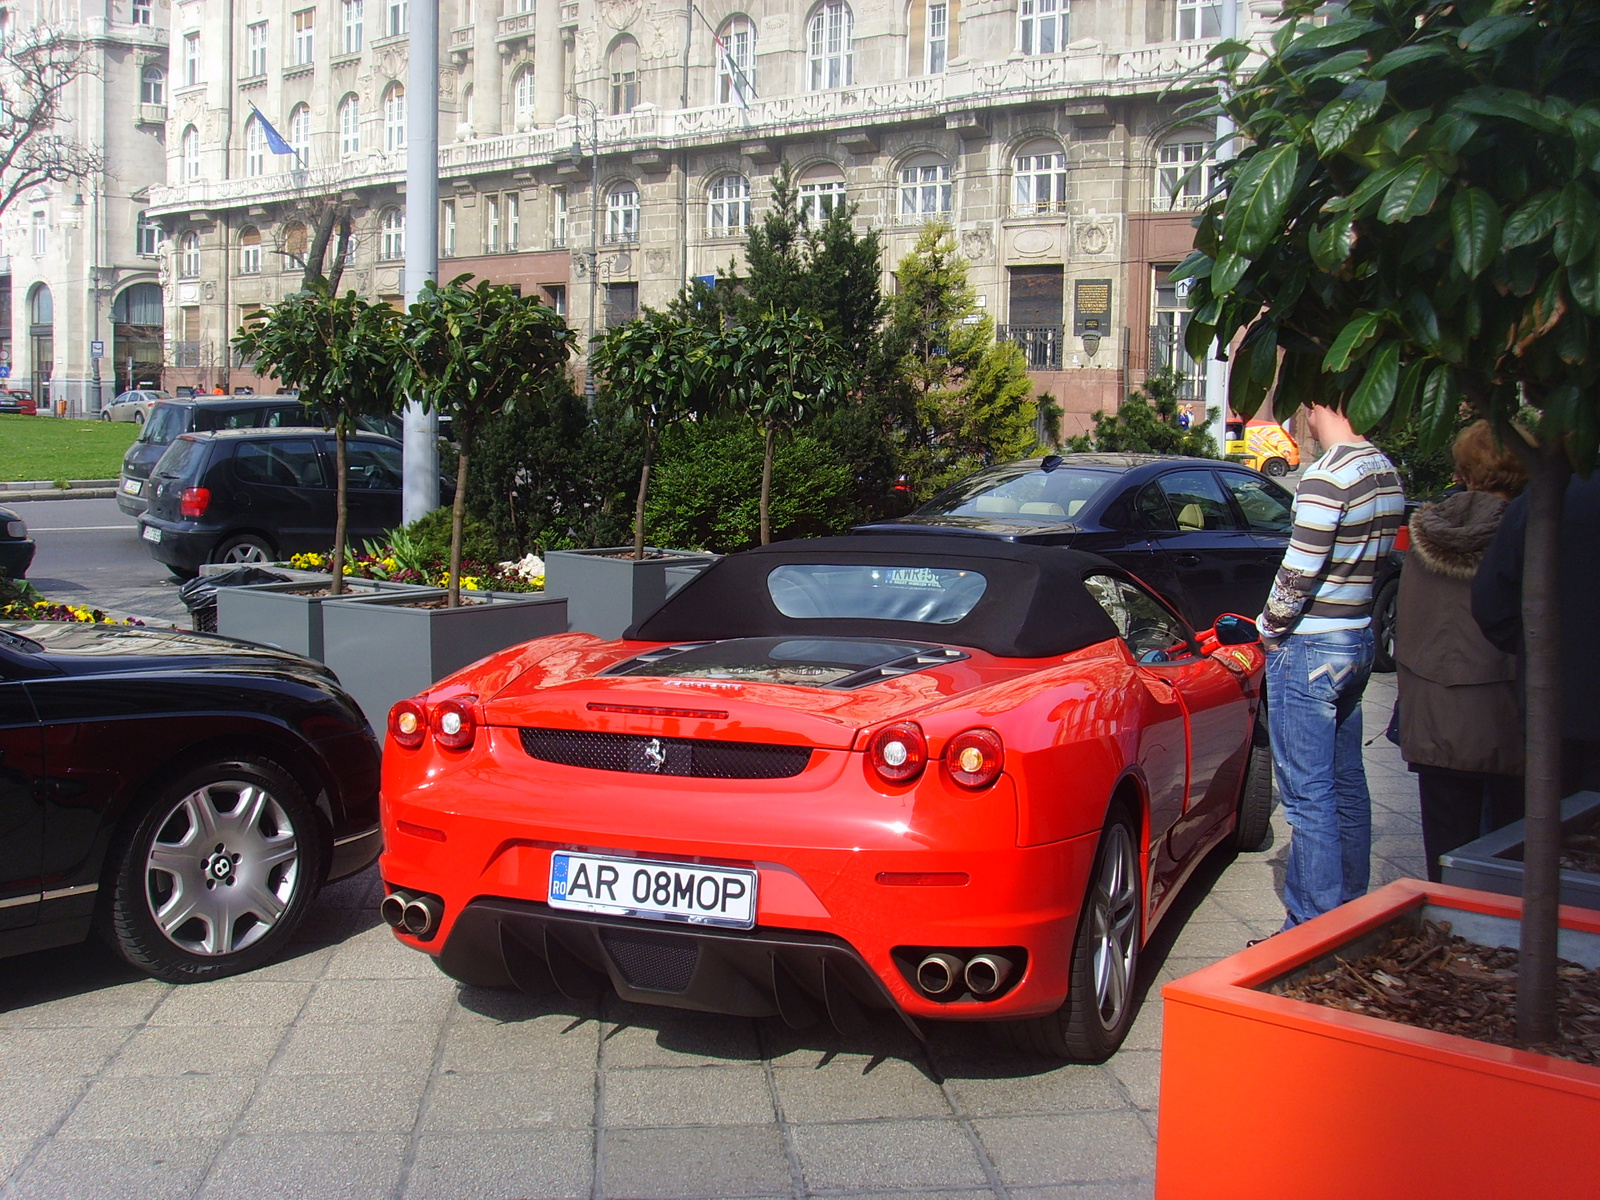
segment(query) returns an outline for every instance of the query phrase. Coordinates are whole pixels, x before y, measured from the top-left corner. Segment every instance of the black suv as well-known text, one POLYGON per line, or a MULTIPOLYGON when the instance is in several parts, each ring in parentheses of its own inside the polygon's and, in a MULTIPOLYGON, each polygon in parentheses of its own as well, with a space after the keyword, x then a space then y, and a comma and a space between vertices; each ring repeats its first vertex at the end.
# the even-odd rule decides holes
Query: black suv
MULTIPOLYGON (((154 557, 180 578, 192 577, 202 564, 274 561, 301 552, 328 550, 334 539, 336 508, 334 435, 319 428, 229 430, 185 434, 172 441, 147 483, 149 509, 140 517, 140 533, 154 557)), ((396 439, 363 432, 352 437, 347 445, 348 539, 357 545, 401 524, 402 450, 396 439)))

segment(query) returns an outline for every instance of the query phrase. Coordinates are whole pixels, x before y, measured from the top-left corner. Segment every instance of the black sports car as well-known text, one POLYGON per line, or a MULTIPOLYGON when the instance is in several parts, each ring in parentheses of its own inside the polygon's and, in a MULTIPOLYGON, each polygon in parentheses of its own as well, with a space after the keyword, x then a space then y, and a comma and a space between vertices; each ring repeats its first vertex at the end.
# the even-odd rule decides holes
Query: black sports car
POLYGON ((321 884, 361 870, 378 855, 379 748, 360 711, 324 666, 296 656, 209 635, 121 626, 31 622, 0 624, 0 957, 81 941, 97 924, 127 961, 162 979, 185 983, 251 969, 269 960, 292 936, 321 884))

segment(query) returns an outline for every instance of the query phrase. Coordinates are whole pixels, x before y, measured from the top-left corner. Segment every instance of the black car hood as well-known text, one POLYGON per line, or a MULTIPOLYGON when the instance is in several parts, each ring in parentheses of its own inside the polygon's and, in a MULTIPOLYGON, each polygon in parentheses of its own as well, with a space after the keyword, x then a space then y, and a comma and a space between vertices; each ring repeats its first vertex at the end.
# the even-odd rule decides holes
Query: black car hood
POLYGON ((65 622, 7 622, 3 629, 33 645, 8 643, 6 647, 25 661, 40 665, 45 674, 89 675, 161 672, 244 673, 290 675, 332 683, 336 676, 324 665, 287 652, 208 634, 130 626, 65 622))
POLYGON ((951 532, 965 532, 1006 538, 1043 535, 1063 535, 1083 532, 1082 526, 1067 521, 1035 521, 1007 520, 994 516, 956 516, 920 517, 909 515, 890 522, 883 522, 855 528, 853 533, 910 533, 922 531, 951 532))

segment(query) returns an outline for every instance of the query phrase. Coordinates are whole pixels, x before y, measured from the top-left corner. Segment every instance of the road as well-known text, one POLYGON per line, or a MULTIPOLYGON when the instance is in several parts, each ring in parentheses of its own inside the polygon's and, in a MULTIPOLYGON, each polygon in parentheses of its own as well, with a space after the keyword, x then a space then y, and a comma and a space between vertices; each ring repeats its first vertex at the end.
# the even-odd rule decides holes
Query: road
POLYGON ((187 612, 178 596, 178 583, 163 565, 154 560, 138 537, 135 519, 120 512, 114 499, 83 499, 7 503, 27 525, 39 548, 27 579, 51 600, 102 608, 115 614, 136 616, 150 623, 188 624, 187 612))

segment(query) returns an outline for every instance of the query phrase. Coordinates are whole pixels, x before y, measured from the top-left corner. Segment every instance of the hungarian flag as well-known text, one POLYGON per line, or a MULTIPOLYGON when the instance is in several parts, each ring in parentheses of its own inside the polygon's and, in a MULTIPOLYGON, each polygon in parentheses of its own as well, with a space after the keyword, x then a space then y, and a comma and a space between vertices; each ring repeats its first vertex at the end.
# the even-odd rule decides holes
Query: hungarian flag
POLYGON ((742 108, 748 108, 751 94, 753 90, 746 73, 721 37, 714 35, 718 64, 719 75, 726 76, 731 82, 729 101, 742 108))

